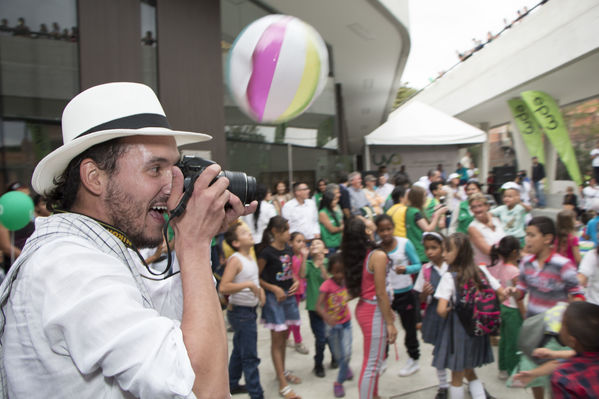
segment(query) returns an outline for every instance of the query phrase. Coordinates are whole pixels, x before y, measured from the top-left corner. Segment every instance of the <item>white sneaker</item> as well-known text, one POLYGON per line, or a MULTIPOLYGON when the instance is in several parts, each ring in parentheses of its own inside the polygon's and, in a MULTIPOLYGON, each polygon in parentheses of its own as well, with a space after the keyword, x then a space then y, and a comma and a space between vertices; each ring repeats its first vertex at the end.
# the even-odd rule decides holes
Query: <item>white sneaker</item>
POLYGON ((415 360, 411 358, 409 358, 406 365, 399 371, 398 375, 402 377, 405 377, 413 374, 418 371, 419 371, 420 367, 419 368, 418 360, 415 360))

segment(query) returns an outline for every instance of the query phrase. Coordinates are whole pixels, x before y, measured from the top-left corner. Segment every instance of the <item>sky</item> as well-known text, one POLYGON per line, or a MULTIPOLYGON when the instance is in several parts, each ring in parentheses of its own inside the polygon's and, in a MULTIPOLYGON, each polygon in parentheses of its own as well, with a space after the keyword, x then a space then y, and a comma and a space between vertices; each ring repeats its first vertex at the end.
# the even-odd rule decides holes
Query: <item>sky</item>
POLYGON ((411 47, 407 63, 401 79, 405 83, 410 87, 421 89, 429 83, 429 78, 434 78, 442 71, 447 70, 459 61, 455 51, 465 52, 473 47, 473 37, 485 42, 489 31, 495 34, 504 28, 503 18, 512 21, 517 17, 517 11, 522 9, 526 6, 529 10, 541 0, 409 0, 409 24, 411 47))

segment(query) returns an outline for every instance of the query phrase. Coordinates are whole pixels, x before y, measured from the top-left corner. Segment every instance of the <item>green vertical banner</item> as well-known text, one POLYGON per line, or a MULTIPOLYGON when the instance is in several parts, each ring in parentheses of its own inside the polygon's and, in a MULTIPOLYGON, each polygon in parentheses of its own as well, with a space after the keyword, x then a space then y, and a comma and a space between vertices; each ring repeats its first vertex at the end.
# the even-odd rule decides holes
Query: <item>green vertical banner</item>
POLYGON ((520 93, 522 98, 538 123, 543 129, 548 138, 556 149, 559 156, 566 168, 571 178, 580 186, 583 182, 578 163, 569 136, 567 129, 560 110, 554 99, 546 93, 538 91, 528 91, 520 93))
POLYGON ((542 132, 535 118, 532 113, 521 98, 515 98, 508 100, 508 103, 517 127, 529 152, 532 157, 537 157, 541 163, 545 164, 542 132))

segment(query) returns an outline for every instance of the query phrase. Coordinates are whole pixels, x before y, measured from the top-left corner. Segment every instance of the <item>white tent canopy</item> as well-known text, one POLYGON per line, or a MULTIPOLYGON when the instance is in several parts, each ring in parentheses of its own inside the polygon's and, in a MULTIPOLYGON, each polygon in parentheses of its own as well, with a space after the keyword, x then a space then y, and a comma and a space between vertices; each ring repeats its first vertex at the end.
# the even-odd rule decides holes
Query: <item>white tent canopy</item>
POLYGON ((390 114, 387 121, 365 137, 365 145, 410 145, 414 146, 425 145, 452 145, 484 143, 487 137, 485 132, 462 121, 446 114, 426 104, 413 100, 390 114))

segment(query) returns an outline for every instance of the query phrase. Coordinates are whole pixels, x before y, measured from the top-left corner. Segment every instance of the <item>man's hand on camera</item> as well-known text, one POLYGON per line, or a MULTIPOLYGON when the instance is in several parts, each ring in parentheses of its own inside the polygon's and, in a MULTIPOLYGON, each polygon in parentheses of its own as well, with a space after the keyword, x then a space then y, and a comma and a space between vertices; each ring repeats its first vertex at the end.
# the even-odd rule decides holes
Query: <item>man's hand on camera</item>
MULTIPOLYGON (((208 242, 218 233, 226 217, 224 206, 232 196, 227 189, 229 183, 227 178, 219 178, 211 185, 212 180, 217 176, 221 169, 218 165, 211 165, 205 169, 195 182, 193 192, 187 204, 185 212, 178 217, 172 219, 171 224, 175 232, 176 241, 192 245, 203 239, 208 242)), ((173 180, 171 194, 167 202, 167 206, 169 210, 175 209, 183 195, 183 174, 179 168, 172 167, 173 180)))
POLYGON ((236 220, 241 216, 247 215, 252 213, 256 211, 257 205, 257 201, 253 201, 246 207, 236 195, 230 194, 229 201, 230 206, 226 211, 226 216, 218 233, 226 231, 232 222, 236 220))

